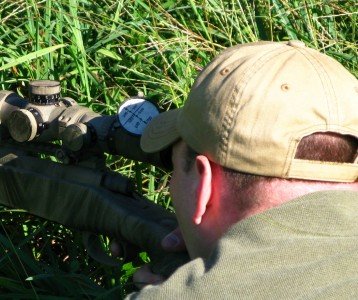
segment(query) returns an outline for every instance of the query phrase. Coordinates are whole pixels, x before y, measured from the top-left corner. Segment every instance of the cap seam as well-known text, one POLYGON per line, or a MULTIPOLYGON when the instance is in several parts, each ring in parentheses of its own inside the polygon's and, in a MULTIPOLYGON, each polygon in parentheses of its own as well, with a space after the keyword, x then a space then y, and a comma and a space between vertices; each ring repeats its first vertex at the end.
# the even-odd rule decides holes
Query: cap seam
POLYGON ((272 50, 266 53, 256 60, 253 66, 249 67, 243 73, 242 78, 238 81, 230 98, 228 107, 225 111, 224 115, 225 115, 223 122, 223 133, 219 147, 220 151, 219 155, 223 163, 226 164, 227 158, 229 154, 227 150, 228 149, 229 137, 232 131, 233 127, 233 122, 234 118, 238 113, 238 107, 241 102, 241 97, 246 87, 250 80, 255 74, 257 70, 257 66, 261 64, 262 65, 266 63, 275 57, 292 50, 293 49, 287 49, 283 43, 282 47, 272 49, 272 50), (278 50, 282 50, 274 55, 271 54, 278 51, 278 50))
POLYGON ((338 106, 336 94, 335 94, 331 80, 327 72, 321 62, 313 55, 307 51, 303 51, 302 49, 297 49, 308 61, 316 71, 318 75, 322 85, 324 92, 326 96, 326 102, 329 116, 329 120, 332 120, 333 110, 335 110, 338 124, 339 123, 341 123, 340 118, 338 111, 338 106), (328 100, 330 99, 333 100, 335 104, 335 108, 330 105, 331 101, 328 100))
POLYGON ((319 123, 312 125, 304 128, 304 129, 294 132, 295 135, 301 134, 306 134, 308 135, 317 132, 325 132, 332 131, 340 134, 344 134, 353 135, 357 138, 358 138, 357 130, 355 128, 339 125, 341 124, 331 124, 330 126, 326 126, 328 125, 324 123, 319 123), (341 132, 336 132, 339 130, 341 132))
MULTIPOLYGON (((284 166, 283 171, 281 175, 283 177, 288 177, 289 171, 290 169, 296 153, 298 144, 300 140, 298 141, 297 142, 297 137, 291 136, 289 143, 288 150, 286 154, 284 166)), ((302 137, 301 138, 302 140, 302 137)))

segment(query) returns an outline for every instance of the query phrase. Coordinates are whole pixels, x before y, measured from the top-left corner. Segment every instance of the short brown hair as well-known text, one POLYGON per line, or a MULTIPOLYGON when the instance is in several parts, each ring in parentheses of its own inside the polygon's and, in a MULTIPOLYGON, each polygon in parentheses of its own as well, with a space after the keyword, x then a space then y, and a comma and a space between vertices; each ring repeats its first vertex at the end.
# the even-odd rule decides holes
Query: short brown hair
POLYGON ((336 133, 330 132, 318 132, 305 137, 301 140, 297 148, 295 158, 301 159, 323 161, 331 162, 350 163, 354 162, 358 154, 357 150, 358 146, 358 141, 355 137, 348 135, 341 135, 336 133))

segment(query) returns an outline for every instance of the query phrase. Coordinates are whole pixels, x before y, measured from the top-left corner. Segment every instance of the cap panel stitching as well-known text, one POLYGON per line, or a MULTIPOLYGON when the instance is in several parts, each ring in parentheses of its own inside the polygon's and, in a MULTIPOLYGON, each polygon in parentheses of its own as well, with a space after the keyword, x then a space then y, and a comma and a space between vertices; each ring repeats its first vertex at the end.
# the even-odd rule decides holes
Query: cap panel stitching
POLYGON ((230 100, 230 104, 225 112, 225 117, 223 121, 223 132, 221 141, 220 146, 220 160, 222 160, 224 165, 226 164, 228 153, 227 148, 228 150, 229 136, 233 129, 235 122, 233 122, 234 118, 239 112, 240 108, 240 104, 243 104, 241 108, 245 105, 241 102, 243 93, 244 93, 246 87, 250 80, 256 73, 258 69, 258 66, 262 65, 266 63, 270 60, 282 54, 292 50, 292 48, 286 48, 284 44, 280 48, 276 48, 264 54, 259 58, 256 61, 249 69, 244 71, 242 77, 235 87, 230 100))
POLYGON ((335 109, 338 123, 340 123, 340 118, 338 112, 338 106, 336 94, 335 94, 332 83, 329 76, 322 63, 313 55, 307 51, 308 50, 304 51, 301 49, 297 49, 307 60, 312 66, 316 71, 316 72, 320 79, 324 92, 326 96, 326 102, 329 116, 329 120, 331 121, 333 117, 333 112, 334 106, 333 108, 331 104, 329 99, 331 99, 335 104, 335 109))

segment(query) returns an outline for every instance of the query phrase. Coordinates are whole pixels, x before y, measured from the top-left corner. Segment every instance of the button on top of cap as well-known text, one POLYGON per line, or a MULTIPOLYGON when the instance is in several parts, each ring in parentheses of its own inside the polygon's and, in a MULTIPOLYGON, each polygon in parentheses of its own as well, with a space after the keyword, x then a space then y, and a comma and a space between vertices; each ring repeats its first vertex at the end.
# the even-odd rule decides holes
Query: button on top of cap
POLYGON ((306 46, 304 42, 297 40, 290 40, 292 41, 288 41, 287 45, 290 46, 298 48, 305 48, 306 46))

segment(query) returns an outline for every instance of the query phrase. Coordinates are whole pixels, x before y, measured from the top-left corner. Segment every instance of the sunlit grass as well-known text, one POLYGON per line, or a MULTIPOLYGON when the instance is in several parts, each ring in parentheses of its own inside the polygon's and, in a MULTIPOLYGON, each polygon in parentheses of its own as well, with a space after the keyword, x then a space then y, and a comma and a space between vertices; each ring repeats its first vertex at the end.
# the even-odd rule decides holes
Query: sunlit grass
MULTIPOLYGON (((154 101, 164 110, 182 106, 198 72, 218 53, 225 48, 235 44, 260 40, 282 41, 292 39, 299 39, 337 59, 358 77, 357 58, 357 4, 355 0, 337 1, 240 0, 200 0, 98 1, 72 0, 66 1, 0 0, 0 89, 13 90, 26 97, 28 81, 34 79, 55 79, 61 81, 62 95, 68 96, 100 113, 115 114, 119 104, 125 99, 141 92, 154 101)), ((0 240, 0 294, 13 298, 35 299, 56 297, 101 298, 122 297, 133 288, 127 279, 134 270, 133 264, 126 264, 122 269, 104 266, 92 260, 87 254, 81 242, 81 235, 57 224, 30 216, 23 212, 3 209, 1 213, 0 240)), ((167 187, 169 175, 156 168, 122 158, 108 156, 108 167, 136 179, 139 189, 152 200, 170 208, 170 200, 167 187)), ((103 238, 103 247, 108 249, 108 240, 103 238)))

